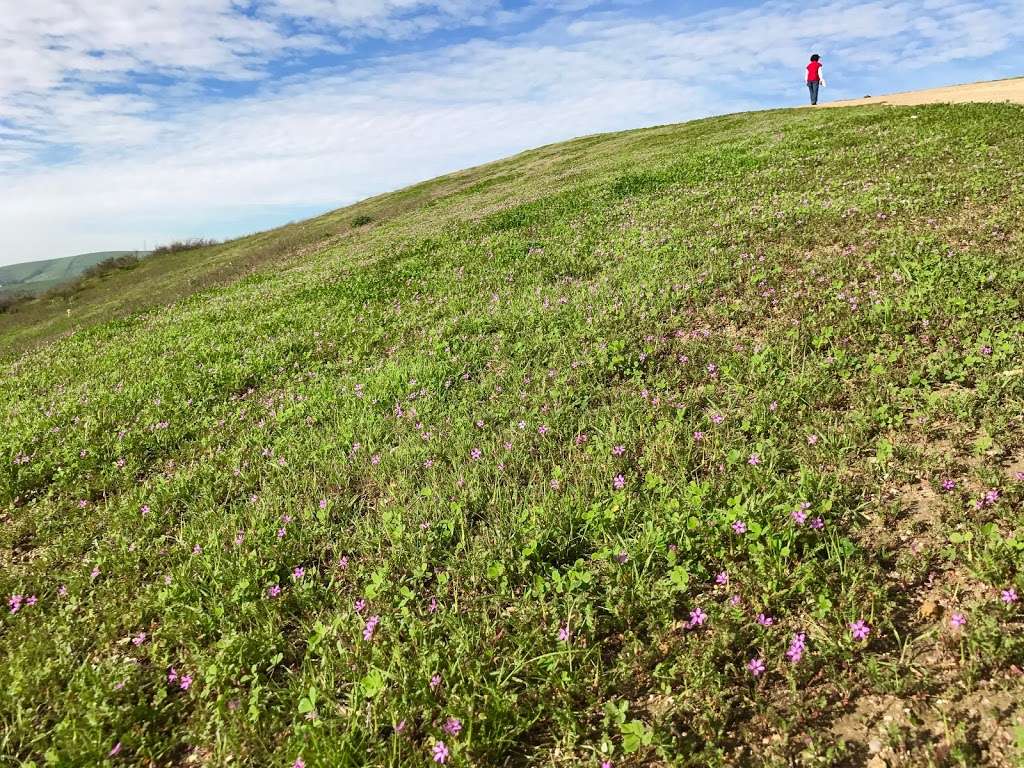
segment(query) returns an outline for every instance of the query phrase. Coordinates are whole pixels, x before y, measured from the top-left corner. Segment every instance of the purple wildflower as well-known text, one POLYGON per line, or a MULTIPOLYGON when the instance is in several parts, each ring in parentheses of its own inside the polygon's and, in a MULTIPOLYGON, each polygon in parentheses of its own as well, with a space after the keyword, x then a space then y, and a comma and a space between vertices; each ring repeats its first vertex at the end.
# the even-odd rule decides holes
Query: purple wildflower
POLYGON ((854 640, 859 641, 867 639, 871 632, 870 626, 864 620, 858 620, 849 625, 851 635, 854 640))
POLYGON ((749 672, 755 677, 760 676, 765 670, 765 666, 763 660, 759 657, 754 657, 748 662, 746 666, 749 672))
POLYGON ((376 628, 380 620, 379 616, 373 614, 366 622, 363 632, 363 637, 365 641, 370 641, 373 639, 376 628))
POLYGON ((793 636, 786 655, 792 663, 798 663, 801 659, 803 654, 806 649, 806 637, 805 633, 798 633, 793 636))
POLYGON ((437 741, 432 748, 432 758, 435 763, 441 764, 445 764, 449 756, 449 750, 443 741, 437 741))
POLYGON ((461 721, 457 718, 453 717, 449 717, 443 727, 444 732, 448 733, 449 735, 456 736, 460 733, 463 727, 461 721))

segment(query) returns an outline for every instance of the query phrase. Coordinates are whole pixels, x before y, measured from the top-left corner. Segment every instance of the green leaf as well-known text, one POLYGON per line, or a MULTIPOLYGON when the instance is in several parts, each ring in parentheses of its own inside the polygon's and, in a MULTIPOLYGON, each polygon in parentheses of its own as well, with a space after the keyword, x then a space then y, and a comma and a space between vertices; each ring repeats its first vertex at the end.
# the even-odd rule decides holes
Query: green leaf
POLYGON ((381 694, 386 686, 384 674, 379 669, 373 669, 361 680, 360 687, 365 698, 370 699, 375 698, 381 694))
POLYGON ((505 572, 505 565, 500 561, 494 561, 488 566, 487 573, 487 577, 492 580, 500 578, 505 572))
POLYGON ((645 746, 649 746, 653 740, 653 733, 641 720, 633 720, 620 726, 620 731, 623 738, 623 748, 626 753, 633 753, 645 746))

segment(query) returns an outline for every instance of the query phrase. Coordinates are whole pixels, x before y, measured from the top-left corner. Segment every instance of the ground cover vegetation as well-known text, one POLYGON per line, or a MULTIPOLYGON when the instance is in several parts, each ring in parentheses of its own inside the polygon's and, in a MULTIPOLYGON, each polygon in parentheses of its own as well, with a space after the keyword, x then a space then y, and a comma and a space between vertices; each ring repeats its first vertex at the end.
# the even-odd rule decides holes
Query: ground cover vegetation
POLYGON ((0 319, 0 559, 0 656, 0 762, 12 765, 549 765, 1016 765, 1024 753, 1022 607, 1024 544, 1024 121, 1019 107, 984 105, 755 113, 585 139, 544 148, 254 238, 154 258, 97 279, 72 299, 42 299, 0 319))

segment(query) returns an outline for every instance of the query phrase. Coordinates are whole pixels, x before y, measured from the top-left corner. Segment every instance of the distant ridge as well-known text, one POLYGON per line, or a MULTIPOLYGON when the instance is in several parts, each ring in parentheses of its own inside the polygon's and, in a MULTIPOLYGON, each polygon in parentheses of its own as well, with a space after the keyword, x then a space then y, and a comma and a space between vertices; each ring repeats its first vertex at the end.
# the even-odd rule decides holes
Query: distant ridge
POLYGON ((37 295, 75 279, 92 267, 110 259, 127 256, 145 257, 150 252, 140 251, 111 251, 90 253, 48 260, 22 263, 0 267, 0 294, 24 294, 37 295))

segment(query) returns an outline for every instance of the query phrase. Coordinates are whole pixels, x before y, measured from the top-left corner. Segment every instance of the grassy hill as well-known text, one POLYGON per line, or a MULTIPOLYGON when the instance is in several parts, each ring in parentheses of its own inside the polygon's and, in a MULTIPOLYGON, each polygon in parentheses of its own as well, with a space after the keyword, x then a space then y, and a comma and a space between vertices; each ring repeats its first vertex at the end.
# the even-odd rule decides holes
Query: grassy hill
POLYGON ((12 765, 616 765, 1019 765, 1024 748, 1024 573, 1024 121, 1019 106, 976 106, 750 113, 569 142, 415 187, 285 229, 174 257, 157 257, 1 319, 0 590, 8 604, 0 632, 0 751, 12 765))
POLYGON ((36 295, 70 282, 79 277, 91 268, 109 260, 127 256, 144 257, 144 252, 132 251, 112 251, 91 253, 56 259, 10 265, 0 267, 0 294, 27 294, 36 295))

